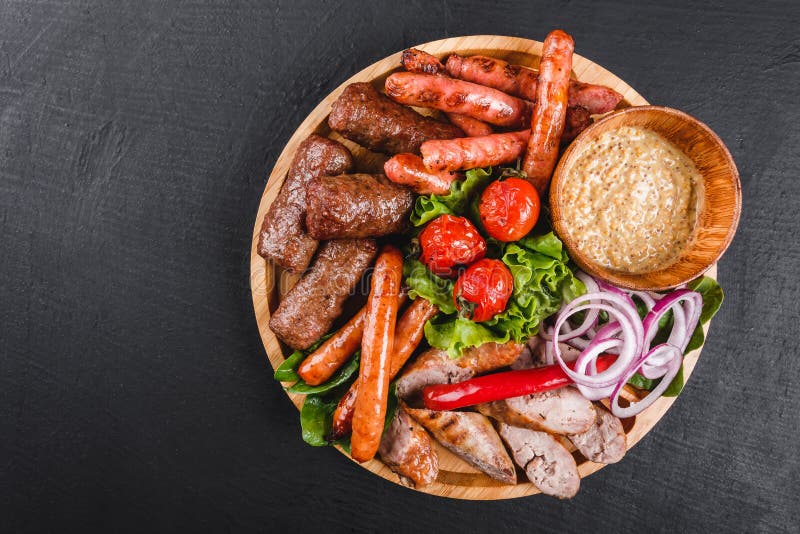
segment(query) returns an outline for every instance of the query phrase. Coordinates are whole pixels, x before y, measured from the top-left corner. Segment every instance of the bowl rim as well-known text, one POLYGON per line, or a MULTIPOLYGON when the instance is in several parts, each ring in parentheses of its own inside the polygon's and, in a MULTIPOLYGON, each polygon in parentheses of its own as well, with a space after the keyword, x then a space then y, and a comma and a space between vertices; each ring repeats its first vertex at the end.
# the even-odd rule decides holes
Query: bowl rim
MULTIPOLYGON (((738 169, 728 148, 722 140, 707 124, 683 111, 663 106, 646 105, 628 107, 614 111, 595 122, 578 135, 562 154, 554 171, 548 196, 553 228, 567 248, 571 259, 589 274, 626 289, 659 291, 676 288, 700 276, 717 263, 730 245, 737 230, 740 218, 742 197, 740 177, 738 169), (571 159, 573 154, 582 150, 586 143, 607 123, 617 121, 627 115, 649 113, 653 112, 668 115, 705 132, 720 151, 721 157, 729 171, 734 196, 733 215, 725 237, 713 255, 687 277, 678 278, 666 285, 650 283, 648 276, 655 271, 644 273, 625 273, 621 276, 614 275, 612 271, 603 268, 597 269, 595 263, 588 260, 584 254, 575 247, 570 246, 572 241, 560 231, 562 221, 560 203, 563 181, 567 173, 567 165, 573 163, 571 159)), ((662 269, 669 272, 672 265, 662 269)))

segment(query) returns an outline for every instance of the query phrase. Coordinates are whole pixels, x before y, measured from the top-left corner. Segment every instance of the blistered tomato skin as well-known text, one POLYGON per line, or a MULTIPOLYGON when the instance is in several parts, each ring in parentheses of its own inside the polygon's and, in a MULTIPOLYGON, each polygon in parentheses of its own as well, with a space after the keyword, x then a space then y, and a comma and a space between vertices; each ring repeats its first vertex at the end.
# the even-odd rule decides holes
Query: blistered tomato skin
POLYGON ((457 309, 465 316, 476 322, 486 321, 505 310, 508 301, 513 291, 513 278, 511 272, 502 261, 494 259, 482 259, 469 266, 456 282, 454 286, 454 301, 457 309))
POLYGON ((504 180, 491 183, 483 192, 479 205, 479 210, 481 221, 487 233, 492 237, 500 241, 507 242, 519 240, 530 232, 538 220, 540 209, 540 201, 538 193, 532 184, 524 179, 512 177, 504 180))
POLYGON ((435 274, 445 277, 451 277, 455 275, 459 266, 467 265, 485 256, 486 250, 486 242, 475 227, 467 218, 450 215, 442 215, 429 223, 419 236, 420 244, 422 250, 420 260, 435 274))

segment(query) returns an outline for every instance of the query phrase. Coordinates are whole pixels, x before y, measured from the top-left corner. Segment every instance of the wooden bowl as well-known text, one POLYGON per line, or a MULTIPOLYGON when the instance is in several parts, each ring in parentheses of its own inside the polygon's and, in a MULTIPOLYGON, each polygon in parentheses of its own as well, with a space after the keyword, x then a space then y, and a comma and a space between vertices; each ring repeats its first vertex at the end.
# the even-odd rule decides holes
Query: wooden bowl
POLYGON ((741 209, 741 187, 737 169, 729 152, 722 141, 708 126, 687 114, 678 110, 655 106, 643 106, 623 109, 609 115, 588 128, 567 148, 555 170, 551 184, 550 203, 552 222, 555 231, 565 244, 572 259, 584 270, 593 276, 603 279, 615 285, 632 289, 659 290, 671 289, 695 279, 714 265, 728 247, 736 231, 741 209), (562 201, 566 178, 585 147, 606 132, 624 126, 634 126, 654 131, 673 143, 693 161, 704 180, 704 199, 698 212, 695 236, 671 265, 650 272, 633 274, 607 268, 593 261, 578 248, 570 232, 570 221, 563 218, 562 201))
MULTIPOLYGON (((381 172, 385 156, 373 153, 343 138, 328 128, 327 119, 332 104, 349 83, 370 81, 382 88, 385 77, 400 69, 400 51, 375 63, 354 75, 322 100, 293 134, 276 161, 263 194, 255 221, 251 250, 251 291, 258 328, 271 365, 276 369, 292 351, 283 346, 268 327, 270 314, 277 307, 279 300, 292 286, 297 278, 266 262, 256 253, 259 231, 265 214, 279 191, 298 145, 312 132, 341 141, 350 148, 357 163, 357 170, 365 172, 381 172)), ((429 494, 454 498, 481 500, 506 499, 536 494, 540 492, 520 473, 518 485, 503 485, 475 469, 442 447, 437 445, 440 469, 438 479, 432 484, 418 490, 429 494)), ((512 37, 483 35, 449 38, 416 46, 441 58, 451 53, 488 55, 526 66, 538 67, 542 42, 512 37)), ((647 101, 623 81, 598 65, 576 54, 573 61, 573 77, 583 81, 609 86, 624 95, 622 106, 647 105, 647 101)), ((623 421, 629 449, 639 441, 669 409, 676 398, 662 397, 639 416, 623 421)), ((377 459, 360 466, 394 483, 399 483, 396 475, 377 459)), ((605 466, 591 462, 575 452, 580 477, 586 477, 605 466)), ((700 354, 699 349, 687 355, 684 361, 684 378, 688 380, 700 354)), ((304 396, 286 393, 298 410, 302 405, 304 396)), ((296 447, 307 447, 298 431, 296 447)), ((706 275, 714 277, 716 273, 713 267, 706 275)))

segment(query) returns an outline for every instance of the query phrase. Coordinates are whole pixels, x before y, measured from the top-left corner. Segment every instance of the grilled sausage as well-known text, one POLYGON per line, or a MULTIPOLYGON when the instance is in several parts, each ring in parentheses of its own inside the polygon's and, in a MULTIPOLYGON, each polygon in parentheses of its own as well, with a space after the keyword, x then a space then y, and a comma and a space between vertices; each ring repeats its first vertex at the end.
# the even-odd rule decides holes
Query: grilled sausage
MULTIPOLYGON (((437 172, 428 170, 419 156, 412 154, 398 154, 389 159, 384 166, 384 171, 388 179, 395 183, 406 186, 416 193, 422 195, 436 194, 445 195, 449 193, 451 184, 454 180, 464 178, 461 174, 447 171, 437 172)), ((428 141, 428 143, 436 141, 428 141)))
POLYGON ((593 405, 577 390, 571 387, 565 387, 559 389, 476 405, 476 409, 483 414, 505 423, 517 426, 559 434, 582 433, 589 429, 595 420, 596 413, 593 405))
MULTIPOLYGON (((488 86, 527 100, 535 101, 537 97, 537 89, 539 74, 534 70, 517 65, 513 65, 501 60, 484 56, 473 56, 465 57, 453 54, 447 58, 446 70, 453 77, 488 86)), ((568 94, 568 107, 580 106, 586 108, 590 114, 603 114, 615 109, 622 99, 622 95, 607 87, 570 80, 568 94)))
POLYGON ((383 175, 353 174, 351 175, 325 176, 314 179, 308 185, 308 201, 306 223, 309 235, 319 240, 328 239, 376 237, 401 232, 406 228, 414 200, 414 194, 406 188, 391 182, 383 175))
POLYGON ((365 270, 369 267, 377 252, 377 245, 373 239, 362 240, 336 240, 327 242, 322 245, 311 268, 285 296, 270 319, 269 326, 278 338, 294 349, 306 349, 329 330, 335 319, 341 314, 344 301, 352 294, 365 270))
POLYGON ((531 107, 530 103, 492 88, 460 80, 433 75, 399 72, 391 75, 386 79, 385 86, 387 95, 398 103, 437 109, 445 112, 466 115, 494 125, 511 128, 524 128, 529 125, 531 107))
POLYGON ((300 144, 280 190, 265 216, 259 236, 258 253, 263 257, 293 272, 301 272, 307 268, 318 245, 316 240, 307 235, 305 227, 306 203, 306 186, 312 178, 322 175, 334 175, 348 172, 353 167, 353 159, 348 149, 336 141, 313 134, 300 144))
POLYGON ((330 378, 353 354, 361 344, 366 312, 365 306, 341 328, 314 351, 305 358, 298 369, 298 375, 308 384, 314 386, 321 384, 330 378))
POLYGON ((402 279, 403 256, 397 248, 391 245, 386 245, 377 260, 372 276, 371 289, 367 304, 362 343, 362 352, 358 382, 359 386, 353 417, 353 430, 351 440, 351 457, 357 461, 364 462, 373 458, 379 447, 387 408, 391 366, 391 360, 402 279))
POLYGON ((523 130, 518 132, 501 133, 478 137, 469 137, 451 140, 435 140, 424 142, 420 149, 425 167, 435 172, 443 172, 468 169, 512 163, 518 159, 524 152, 530 136, 530 130, 523 130))
POLYGON ((514 427, 501 423, 497 426, 499 434, 509 447, 516 463, 524 469, 528 478, 542 493, 560 498, 570 498, 576 495, 580 486, 580 478, 575 460, 566 448, 554 437, 544 432, 514 427))
POLYGON ((438 455, 429 434, 400 406, 394 418, 382 437, 379 452, 382 461, 399 476, 401 483, 410 487, 420 487, 428 485, 434 481, 438 474, 438 455))
POLYGON ((406 153, 418 153, 419 147, 427 139, 449 139, 463 136, 463 132, 455 126, 426 117, 407 107, 397 103, 379 92, 370 83, 360 82, 349 85, 333 105, 328 120, 329 126, 343 136, 371 150, 391 154, 406 153))
POLYGON ((561 145, 565 145, 569 143, 574 139, 593 122, 590 114, 588 110, 581 106, 573 106, 567 108, 564 131, 563 129, 560 141, 561 145))
POLYGON ((537 88, 537 96, 531 121, 531 134, 523 163, 523 170, 527 173, 527 178, 536 188, 540 196, 544 196, 557 160, 560 141, 564 129, 568 99, 568 90, 574 44, 572 38, 562 30, 553 30, 546 38, 544 42, 537 88))
POLYGON ((625 455, 627 448, 627 439, 621 421, 601 404, 595 403, 596 417, 594 422, 587 431, 579 434, 568 434, 567 437, 586 458, 594 462, 608 464, 618 462, 625 455))
POLYGON ((472 117, 453 113, 447 113, 446 115, 451 122, 462 130, 467 137, 476 137, 489 135, 493 133, 492 127, 488 124, 472 117))
MULTIPOLYGON (((404 68, 409 72, 436 75, 445 75, 446 71, 444 66, 438 58, 421 50, 412 48, 403 51, 401 61, 404 68)), ((492 134, 493 130, 488 124, 468 116, 455 113, 446 113, 447 116, 451 123, 458 127, 468 136, 480 136, 492 134)))
POLYGON ((421 354, 415 360, 399 378, 396 383, 397 395, 408 402, 415 401, 424 387, 434 384, 443 384, 461 382, 479 374, 507 366, 514 362, 522 351, 524 345, 510 342, 505 344, 489 343, 466 349, 460 358, 456 359, 449 358, 446 352, 436 349, 431 349, 421 354))
MULTIPOLYGON (((416 349, 424 336, 424 325, 439 312, 438 307, 424 298, 416 298, 398 321, 395 332, 394 348, 391 363, 390 379, 393 379, 416 349)), ((347 392, 340 400, 333 414, 332 429, 332 439, 336 440, 344 437, 350 433, 352 428, 352 414, 359 382, 355 381, 347 392)))
POLYGON ((516 484, 516 472, 512 461, 490 421, 482 415, 472 412, 453 412, 406 408, 409 414, 432 434, 442 445, 491 477, 506 484, 516 484))

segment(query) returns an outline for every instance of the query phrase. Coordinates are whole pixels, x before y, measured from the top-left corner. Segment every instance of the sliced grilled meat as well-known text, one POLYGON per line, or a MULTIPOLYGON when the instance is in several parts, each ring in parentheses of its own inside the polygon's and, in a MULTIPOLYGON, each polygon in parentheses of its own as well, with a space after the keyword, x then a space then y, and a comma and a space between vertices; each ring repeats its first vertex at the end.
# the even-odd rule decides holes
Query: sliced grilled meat
POLYGON ((617 462, 623 458, 627 449, 627 441, 621 421, 601 404, 595 403, 596 416, 594 422, 587 431, 579 434, 568 434, 567 437, 586 458, 594 462, 608 464, 617 462))
POLYGON ((559 434, 579 433, 587 431, 595 419, 595 409, 591 402, 584 397, 579 391, 571 387, 565 387, 560 389, 476 405, 478 411, 501 422, 516 426, 559 434))
POLYGON ((497 433, 488 418, 473 412, 454 412, 407 408, 408 413, 431 433, 442 445, 491 477, 507 484, 516 484, 516 474, 514 466, 497 433))
POLYGON ((418 154, 420 145, 428 139, 450 139, 463 136, 463 132, 455 126, 437 121, 431 118, 423 116, 412 109, 396 102, 376 90, 369 82, 351 83, 333 105, 328 121, 330 127, 345 137, 371 150, 390 154, 409 153, 418 154))
POLYGON ((523 428, 514 427, 500 422, 498 429, 500 435, 508 446, 517 465, 523 468, 529 479, 542 493, 561 498, 570 498, 576 495, 580 486, 580 478, 574 458, 564 446, 554 437, 547 433, 523 428))
POLYGON ((421 487, 434 482, 438 474, 438 456, 429 435, 403 408, 399 407, 395 416, 387 430, 383 434, 379 450, 381 460, 393 471, 398 475, 402 483, 410 487, 421 487))
POLYGON ((369 239, 357 240, 331 240, 322 245, 311 268, 284 297, 269 322, 270 328, 278 338, 294 349, 306 349, 329 330, 335 320, 342 312, 342 307, 346 299, 352 294, 365 270, 370 266, 377 252, 377 246, 374 240, 369 239))
POLYGON ((479 374, 510 365, 522 352, 524 345, 510 342, 504 344, 490 343, 467 349, 460 358, 450 359, 446 352, 436 349, 430 349, 419 356, 399 378, 396 385, 398 396, 409 402, 417 401, 422 389, 426 386, 434 384, 444 384, 461 382, 479 374))

